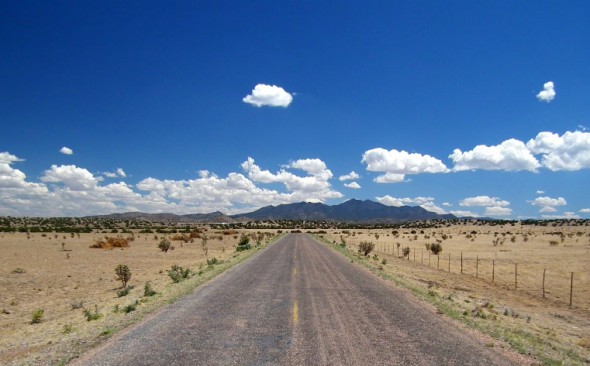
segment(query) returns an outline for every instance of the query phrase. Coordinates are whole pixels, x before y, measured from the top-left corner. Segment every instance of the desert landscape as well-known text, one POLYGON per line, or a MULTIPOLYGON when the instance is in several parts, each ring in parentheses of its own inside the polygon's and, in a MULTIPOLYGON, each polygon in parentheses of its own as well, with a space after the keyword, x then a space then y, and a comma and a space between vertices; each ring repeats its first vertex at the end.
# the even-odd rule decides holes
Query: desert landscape
POLYGON ((522 353, 535 355, 547 365, 557 360, 566 364, 586 364, 590 357, 590 229, 585 222, 562 222, 525 225, 521 223, 490 223, 464 222, 460 224, 431 228, 427 225, 403 226, 397 229, 363 230, 328 230, 319 235, 357 260, 366 262, 379 273, 412 290, 440 308, 448 308, 449 315, 508 342, 522 353), (358 253, 361 242, 371 242, 376 246, 367 257, 358 253), (425 247, 437 243, 443 247, 437 256, 425 247), (409 248, 408 254, 404 256, 404 248, 409 248), (463 259, 463 271, 461 274, 461 255, 463 259), (543 289, 543 275, 546 282, 543 289))
POLYGON ((0 364, 56 364, 63 363, 116 332, 191 290, 196 286, 241 260, 270 241, 275 233, 247 232, 253 250, 237 252, 236 247, 244 231, 209 231, 207 227, 198 227, 187 233, 140 233, 136 230, 125 233, 69 233, 34 233, 8 232, 0 233, 0 247, 3 253, 0 259, 0 313, 0 364), (120 265, 125 265, 132 274, 125 288, 115 270, 120 265), (159 246, 165 238, 171 245, 165 253, 159 246), (98 243, 106 244, 106 248, 90 248, 98 243), (125 247, 110 247, 109 242, 115 245, 125 242, 125 247))

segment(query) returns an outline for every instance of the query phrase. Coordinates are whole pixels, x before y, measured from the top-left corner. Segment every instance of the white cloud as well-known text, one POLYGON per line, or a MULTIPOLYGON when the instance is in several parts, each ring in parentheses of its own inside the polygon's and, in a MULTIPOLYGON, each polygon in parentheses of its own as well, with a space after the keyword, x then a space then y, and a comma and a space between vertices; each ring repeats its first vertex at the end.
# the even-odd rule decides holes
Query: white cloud
POLYGON ((496 206, 492 206, 490 207, 486 207, 484 214, 486 216, 507 216, 512 214, 512 209, 505 207, 496 206))
POLYGON ((25 161, 7 152, 3 152, 1 153, 0 154, 0 164, 11 164, 16 162, 25 161))
POLYGON ((405 197, 407 198, 396 198, 389 195, 386 195, 381 197, 375 197, 376 200, 384 205, 397 207, 413 205, 417 205, 429 211, 434 212, 438 214, 448 214, 445 210, 435 205, 434 202, 435 199, 431 197, 423 197, 421 196, 413 198, 405 197))
POLYGON ((567 201, 562 197, 554 198, 543 196, 545 197, 538 197, 531 201, 530 200, 531 205, 536 206, 541 206, 539 212, 544 213, 556 212, 557 210, 555 207, 567 205, 567 201))
POLYGON ((374 178, 374 182, 379 183, 397 183, 404 182, 405 180, 405 175, 403 174, 387 173, 374 178))
POLYGON ((59 152, 62 154, 67 155, 71 155, 73 154, 73 150, 70 148, 64 146, 64 147, 61 148, 59 152))
POLYGON ((539 92, 536 96, 538 100, 546 102, 550 102, 555 98, 556 94, 554 87, 554 83, 551 81, 549 81, 543 84, 543 90, 539 92))
POLYGON ((575 132, 566 131, 561 137, 557 134, 549 132, 541 132, 535 138, 530 140, 526 145, 529 150, 535 154, 541 154, 543 166, 553 171, 567 170, 572 171, 578 170, 586 168, 590 168, 590 132, 573 131, 575 132))
POLYGON ((537 189, 536 194, 541 195, 539 194, 544 194, 546 193, 542 190, 538 190, 537 189))
POLYGON ((542 215, 541 217, 544 219, 578 219, 581 217, 573 212, 565 212, 561 215, 542 215))
POLYGON ((355 180, 360 178, 360 175, 353 171, 349 172, 351 173, 345 175, 341 175, 339 178, 340 181, 355 180))
POLYGON ((94 189, 99 181, 88 170, 74 166, 76 165, 62 165, 60 166, 52 165, 50 169, 45 171, 44 175, 41 177, 41 181, 49 183, 62 183, 71 190, 78 191, 86 191, 94 189))
POLYGON ((471 211, 458 210, 456 211, 450 211, 450 213, 458 217, 479 217, 480 215, 471 211))
POLYGON ((443 202, 443 204, 442 205, 447 207, 451 207, 453 205, 451 203, 447 202, 443 202))
POLYGON ((395 183, 404 181, 405 175, 410 174, 433 173, 445 173, 449 171, 445 165, 440 160, 428 155, 423 155, 416 153, 410 153, 393 149, 388 151, 382 148, 375 148, 365 152, 362 157, 361 163, 368 164, 366 170, 376 172, 384 172, 384 174, 373 180, 378 183, 395 183))
POLYGON ((350 183, 344 184, 345 187, 353 189, 359 189, 362 187, 356 182, 352 182, 350 183))
POLYGON ((241 100, 246 103, 259 107, 265 106, 276 107, 285 107, 289 106, 293 99, 292 95, 287 92, 281 87, 273 85, 257 84, 250 95, 248 95, 241 100))
POLYGON ((523 142, 515 139, 509 139, 496 146, 477 145, 472 151, 463 152, 459 149, 455 149, 449 157, 455 164, 453 168, 454 171, 474 170, 495 170, 518 171, 522 170, 535 171, 541 166, 523 142))
POLYGON ((119 177, 124 178, 128 176, 122 168, 117 168, 115 172, 105 172, 102 174, 108 178, 115 178, 119 177))
POLYGON ((492 197, 483 195, 483 196, 469 197, 462 200, 459 204, 460 206, 469 207, 502 207, 509 206, 510 202, 503 200, 501 200, 497 197, 492 197))
POLYGON ((584 209, 580 209, 579 212, 582 213, 590 213, 590 208, 582 208, 584 209))

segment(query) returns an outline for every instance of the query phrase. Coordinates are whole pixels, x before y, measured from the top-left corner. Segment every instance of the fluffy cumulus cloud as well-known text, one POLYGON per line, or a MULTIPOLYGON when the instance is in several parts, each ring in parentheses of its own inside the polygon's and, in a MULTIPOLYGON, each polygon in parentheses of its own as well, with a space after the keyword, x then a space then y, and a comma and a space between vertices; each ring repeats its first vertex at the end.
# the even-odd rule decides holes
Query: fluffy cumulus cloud
POLYGON ((439 160, 431 156, 414 153, 409 153, 405 151, 399 151, 394 149, 388 150, 381 148, 375 148, 364 152, 361 162, 367 165, 367 171, 386 173, 374 179, 378 183, 395 183, 404 181, 406 175, 410 174, 433 173, 445 173, 449 171, 447 167, 439 160))
POLYGON ((543 90, 539 92, 536 96, 538 100, 546 102, 551 102, 555 97, 556 96, 555 87, 554 83, 551 81, 549 81, 543 84, 543 90))
POLYGON ((562 197, 554 198, 543 196, 545 197, 538 197, 531 201, 530 200, 531 205, 540 207, 539 212, 544 213, 551 213, 557 211, 556 207, 563 206, 567 205, 567 201, 562 197))
POLYGON ((582 213, 590 213, 590 208, 582 208, 584 209, 580 209, 579 212, 582 213))
POLYGON ((243 98, 243 102, 259 107, 267 106, 272 107, 288 107, 293 99, 292 95, 279 86, 262 84, 257 84, 250 94, 243 98))
POLYGON ((344 184, 345 187, 353 189, 359 189, 362 187, 356 182, 350 182, 352 183, 348 183, 344 184))
POLYGON ((573 171, 588 168, 590 168, 590 132, 575 131, 573 132, 567 131, 561 136, 555 133, 549 132, 541 132, 535 138, 528 141, 526 145, 529 150, 535 154, 540 154, 542 157, 541 161, 543 166, 552 171, 562 171, 560 170, 573 171))
MULTIPOLYGON (((332 189, 329 181, 333 175, 322 160, 316 159, 300 159, 283 166, 279 172, 272 173, 259 167, 251 157, 241 164, 248 176, 240 173, 233 172, 224 177, 219 177, 214 173, 204 170, 198 171, 196 179, 178 180, 168 180, 149 177, 132 186, 123 182, 104 184, 101 178, 88 170, 74 165, 53 165, 43 172, 39 183, 28 182, 24 173, 12 166, 23 160, 9 153, 0 153, 0 215, 54 216, 74 216, 129 211, 190 213, 221 211, 229 214, 248 211, 264 206, 305 201, 312 202, 323 202, 328 199, 342 197, 341 193, 332 189), (263 187, 264 183, 278 183, 284 186, 283 190, 270 189, 263 187)), ((119 178, 127 176, 122 169, 118 169, 112 174, 119 178)))
POLYGON ((431 197, 424 197, 420 196, 413 198, 406 197, 404 198, 399 198, 393 197, 389 195, 374 198, 379 202, 388 206, 392 206, 396 207, 416 205, 421 207, 429 211, 434 212, 440 214, 446 214, 447 212, 443 209, 434 203, 435 199, 431 197))
POLYGON ((483 196, 468 197, 459 202, 460 206, 469 207, 502 207, 509 206, 510 202, 503 200, 501 200, 497 197, 493 197, 482 195, 483 196))
POLYGON ((463 152, 459 149, 455 149, 449 157, 454 163, 453 171, 478 170, 494 170, 517 171, 525 170, 532 171, 536 171, 541 165, 523 142, 515 139, 509 139, 496 146, 477 145, 473 150, 463 152))
POLYGON ((500 216, 508 216, 512 214, 512 209, 507 207, 493 206, 489 206, 491 207, 486 207, 485 210, 484 215, 487 216, 493 216, 491 217, 500 216))
POLYGON ((450 213, 458 217, 479 217, 480 215, 476 213, 471 211, 461 210, 452 210, 454 211, 450 211, 450 213))
POLYGON ((66 155, 71 155, 73 154, 73 150, 70 148, 64 146, 60 149, 60 153, 66 155))
POLYGON ((341 181, 356 180, 360 178, 360 175, 353 171, 352 170, 349 174, 343 175, 340 176, 339 179, 341 181))

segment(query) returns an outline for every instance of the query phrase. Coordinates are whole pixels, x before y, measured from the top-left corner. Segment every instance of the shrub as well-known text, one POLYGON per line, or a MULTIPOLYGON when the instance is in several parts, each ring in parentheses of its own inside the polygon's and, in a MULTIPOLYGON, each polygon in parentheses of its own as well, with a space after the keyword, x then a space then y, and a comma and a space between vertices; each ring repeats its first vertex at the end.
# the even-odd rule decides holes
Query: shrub
MULTIPOLYGON (((410 248, 408 247, 404 247, 402 251, 403 257, 408 257, 410 253, 410 248)), ((438 245, 440 245, 439 243, 438 245)))
POLYGON ((26 273, 26 270, 22 268, 18 267, 11 271, 12 273, 17 274, 22 274, 26 273))
POLYGON ((41 322, 44 315, 44 310, 42 309, 37 309, 32 312, 32 317, 31 324, 36 324, 41 322))
POLYGON ((64 334, 68 334, 72 332, 73 331, 73 327, 72 324, 64 324, 63 328, 62 329, 62 333, 64 334))
POLYGON ((133 286, 128 286, 117 292, 117 296, 119 297, 123 297, 129 294, 130 290, 134 288, 133 286))
POLYGON ((442 252, 443 249, 441 244, 437 243, 434 243, 430 245, 430 251, 435 255, 437 255, 442 252))
POLYGON ((116 267, 115 271, 117 276, 117 279, 121 281, 122 283, 122 287, 125 288, 127 284, 131 277, 131 273, 127 265, 120 264, 116 267))
POLYGON ((102 314, 99 313, 97 305, 95 305, 95 307, 94 312, 93 312, 88 309, 84 309, 84 311, 83 313, 87 320, 88 321, 98 320, 98 319, 102 317, 102 314))
POLYGON ((373 250, 375 248, 375 244, 371 242, 367 241, 361 241, 359 245, 359 253, 363 254, 364 256, 368 256, 373 250))
POLYGON ((136 310, 137 305, 138 305, 138 300, 134 301, 134 302, 123 307, 123 309, 122 309, 124 313, 129 313, 136 310))
POLYGON ((108 249, 117 248, 124 248, 129 247, 129 238, 125 239, 120 236, 114 237, 110 237, 106 236, 104 240, 99 239, 95 241, 95 244, 91 245, 90 248, 108 249))
POLYGON ((146 297, 150 297, 156 295, 157 293, 152 287, 150 282, 146 282, 144 286, 144 296, 146 297))
POLYGON ((165 253, 170 249, 170 242, 167 238, 163 238, 158 245, 158 248, 165 253))
POLYGON ((381 263, 383 264, 381 265, 386 265, 387 263, 387 259, 385 258, 383 258, 381 263))
POLYGON ((216 257, 213 257, 211 260, 207 259, 207 264, 211 266, 221 263, 220 262, 216 257))
POLYGON ((236 251, 240 251, 249 250, 251 247, 250 243, 250 238, 246 235, 242 233, 240 239, 236 248, 236 251))
POLYGON ((558 241, 556 241, 552 240, 551 242, 550 240, 550 246, 557 246, 559 245, 558 241))
POLYGON ((168 272, 169 277, 173 280, 174 283, 177 283, 186 279, 190 277, 191 273, 190 269, 184 269, 182 266, 178 265, 173 265, 169 271, 168 272))

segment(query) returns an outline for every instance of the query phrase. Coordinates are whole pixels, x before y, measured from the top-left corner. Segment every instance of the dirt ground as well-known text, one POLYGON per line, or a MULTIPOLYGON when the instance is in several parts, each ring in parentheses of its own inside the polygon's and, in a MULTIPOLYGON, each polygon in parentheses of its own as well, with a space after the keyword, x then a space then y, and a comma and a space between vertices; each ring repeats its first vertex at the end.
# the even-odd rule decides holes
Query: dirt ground
MULTIPOLYGON (((82 234, 73 236, 69 234, 42 233, 1 233, 0 238, 0 327, 0 364, 52 364, 77 352, 76 347, 95 342, 97 337, 108 336, 146 311, 161 306, 187 288, 186 281, 175 284, 167 274, 172 265, 179 265, 196 273, 194 278, 200 277, 197 272, 209 270, 201 239, 196 238, 191 242, 170 241, 175 248, 164 253, 157 247, 164 234, 135 234, 129 248, 97 249, 89 248, 98 239, 119 234, 82 234), (121 282, 116 279, 115 268, 120 264, 127 264, 132 274, 129 284, 134 287, 127 296, 118 297, 117 292, 121 290, 121 282), (144 284, 149 281, 158 295, 151 297, 144 297, 144 284), (100 320, 88 321, 83 313, 85 309, 93 313, 97 311, 101 314, 100 320), (137 312, 113 311, 117 305, 121 309, 138 301, 137 312), (32 313, 40 309, 44 311, 40 323, 32 324, 32 313)), ((226 261, 236 255, 235 247, 239 239, 238 235, 221 235, 211 231, 206 246, 208 250, 207 257, 226 261)), ((171 239, 175 234, 166 234, 171 239)), ((126 238, 130 234, 121 234, 126 238)))
POLYGON ((540 339, 537 352, 545 353, 549 358, 563 360, 565 365, 570 363, 568 352, 576 352, 583 363, 590 363, 590 227, 579 226, 565 227, 550 227, 522 226, 516 224, 499 226, 478 226, 462 225, 433 229, 397 229, 397 236, 393 230, 331 230, 324 237, 329 241, 338 243, 344 239, 350 252, 357 252, 360 241, 372 241, 375 245, 375 251, 370 255, 384 270, 425 289, 428 293, 451 302, 464 314, 490 324, 480 325, 489 329, 498 324, 518 332, 524 331, 540 339), (441 243, 443 249, 438 257, 427 251, 426 244, 441 243), (573 278, 572 307, 569 307, 572 272, 573 278), (409 256, 403 258, 403 247, 410 247, 409 256), (543 299, 543 274, 545 270, 545 296, 543 299), (463 258, 463 272, 461 275, 461 254, 463 258))

